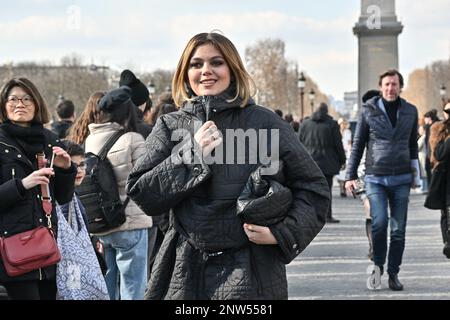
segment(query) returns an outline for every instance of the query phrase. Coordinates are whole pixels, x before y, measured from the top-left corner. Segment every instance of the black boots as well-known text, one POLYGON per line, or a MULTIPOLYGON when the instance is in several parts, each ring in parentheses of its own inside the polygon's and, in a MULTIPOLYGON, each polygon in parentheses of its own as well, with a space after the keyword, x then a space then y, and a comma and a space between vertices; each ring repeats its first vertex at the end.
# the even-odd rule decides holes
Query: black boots
POLYGON ((450 259, 450 245, 447 241, 447 243, 445 243, 443 250, 443 254, 448 258, 446 259, 450 259))
POLYGON ((399 280, 397 275, 389 275, 389 281, 388 279, 389 288, 394 291, 401 291, 403 290, 403 286, 399 280))
POLYGON ((443 240, 444 244, 443 253, 449 260, 450 258, 450 246, 449 242, 450 230, 450 224, 449 226, 450 218, 450 207, 447 206, 445 212, 443 209, 441 212, 441 228, 443 240))
POLYGON ((339 182, 340 193, 340 197, 347 197, 345 186, 345 182, 340 180, 338 180, 339 182))
POLYGON ((340 220, 336 219, 332 217, 327 217, 326 219, 326 223, 340 223, 340 220))
POLYGON ((366 219, 366 233, 368 240, 369 244, 369 248, 368 257, 372 262, 373 260, 373 248, 372 235, 371 228, 372 230, 371 223, 371 219, 366 219))

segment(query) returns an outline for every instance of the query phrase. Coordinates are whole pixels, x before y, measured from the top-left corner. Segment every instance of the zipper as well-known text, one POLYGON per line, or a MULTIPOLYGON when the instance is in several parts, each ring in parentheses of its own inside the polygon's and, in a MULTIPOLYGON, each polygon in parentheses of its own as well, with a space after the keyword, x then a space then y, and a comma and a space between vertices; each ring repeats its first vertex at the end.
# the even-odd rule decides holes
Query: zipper
POLYGON ((39 279, 40 281, 43 280, 42 274, 42 270, 43 269, 39 268, 39 279))

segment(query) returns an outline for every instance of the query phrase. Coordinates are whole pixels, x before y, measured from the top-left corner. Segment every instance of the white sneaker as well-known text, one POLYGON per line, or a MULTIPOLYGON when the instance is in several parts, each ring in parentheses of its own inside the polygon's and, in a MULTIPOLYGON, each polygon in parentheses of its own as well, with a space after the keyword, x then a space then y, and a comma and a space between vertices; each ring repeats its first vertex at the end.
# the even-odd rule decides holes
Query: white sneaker
POLYGON ((367 278, 367 288, 370 290, 380 290, 381 288, 381 272, 379 267, 375 265, 370 265, 367 269, 367 273, 371 275, 367 278))

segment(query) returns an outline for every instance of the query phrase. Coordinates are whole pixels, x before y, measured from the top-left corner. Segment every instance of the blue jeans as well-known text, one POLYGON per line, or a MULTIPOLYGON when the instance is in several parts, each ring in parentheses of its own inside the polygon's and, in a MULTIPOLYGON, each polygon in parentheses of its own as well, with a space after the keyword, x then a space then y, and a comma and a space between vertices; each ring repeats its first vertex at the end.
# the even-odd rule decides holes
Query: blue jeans
POLYGON ((120 298, 122 300, 143 300, 145 290, 147 281, 147 260, 148 238, 148 229, 137 229, 128 231, 120 231, 99 237, 104 246, 105 258, 107 267, 107 271, 105 277, 106 283, 111 300, 116 300, 120 298))
POLYGON ((401 263, 405 245, 405 236, 409 198, 411 183, 392 186, 384 186, 380 184, 368 182, 366 185, 366 190, 367 196, 370 202, 370 210, 372 218, 372 230, 373 246, 374 264, 380 267, 382 271, 386 260, 387 246, 388 206, 389 204, 390 212, 390 242, 388 260, 388 274, 393 275, 398 274, 401 263))

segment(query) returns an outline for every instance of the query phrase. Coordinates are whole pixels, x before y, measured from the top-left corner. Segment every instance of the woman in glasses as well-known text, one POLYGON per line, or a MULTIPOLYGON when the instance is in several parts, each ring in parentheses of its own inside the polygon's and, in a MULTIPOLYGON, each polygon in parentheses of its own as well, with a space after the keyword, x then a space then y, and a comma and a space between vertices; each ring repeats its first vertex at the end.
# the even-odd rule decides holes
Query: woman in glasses
MULTIPOLYGON (((60 143, 55 134, 44 128, 42 124, 49 123, 49 114, 45 103, 39 91, 31 81, 25 78, 17 78, 7 82, 0 92, 0 200, 0 236, 7 237, 41 226, 47 226, 47 219, 44 211, 42 197, 49 193, 52 203, 51 221, 54 229, 57 225, 55 202, 62 204, 71 200, 74 189, 74 182, 77 171, 69 156, 60 143), (53 168, 47 167, 39 169, 36 154, 44 153, 47 159, 51 159, 54 153, 53 168)), ((19 276, 11 277, 7 275, 0 257, 0 282, 6 289, 10 298, 23 300, 56 299, 55 265, 33 271, 19 276)))
MULTIPOLYGON (((447 103, 444 107, 444 120, 436 123, 431 127, 430 136, 430 142, 431 154, 430 161, 434 171, 439 164, 443 165, 443 168, 446 172, 446 190, 443 192, 446 194, 445 201, 442 205, 441 214, 441 231, 444 244, 443 253, 446 257, 450 259, 450 245, 449 241, 450 233, 449 227, 450 217, 450 169, 450 103, 447 103)), ((433 192, 435 191, 430 189, 429 192, 433 192)))

